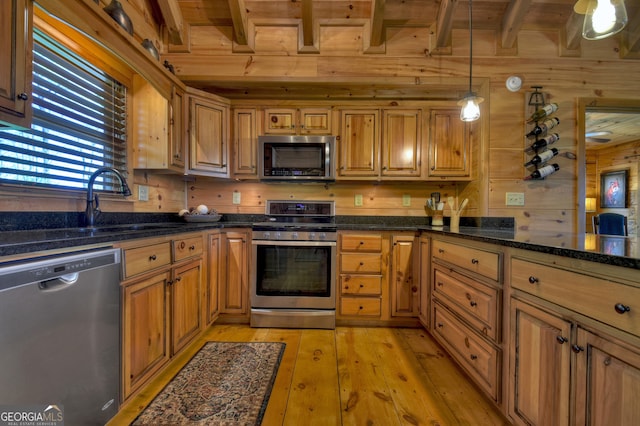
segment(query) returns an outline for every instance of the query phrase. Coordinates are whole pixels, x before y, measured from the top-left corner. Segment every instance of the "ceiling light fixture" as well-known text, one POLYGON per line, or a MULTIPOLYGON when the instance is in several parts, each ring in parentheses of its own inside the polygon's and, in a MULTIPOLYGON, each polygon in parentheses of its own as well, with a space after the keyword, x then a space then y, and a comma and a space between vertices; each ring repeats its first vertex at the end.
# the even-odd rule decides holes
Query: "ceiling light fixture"
POLYGON ((585 39, 590 40, 597 40, 611 36, 621 31, 627 23, 628 19, 626 10, 624 0, 589 0, 586 6, 585 17, 582 34, 585 39))
POLYGON ((469 0, 469 37, 470 41, 469 66, 469 89, 463 98, 463 99, 458 102, 458 105, 462 106, 461 110, 460 119, 463 121, 474 121, 480 118, 480 109, 479 105, 484 99, 476 95, 472 90, 472 65, 473 51, 472 44, 473 46, 472 27, 472 0, 469 0))

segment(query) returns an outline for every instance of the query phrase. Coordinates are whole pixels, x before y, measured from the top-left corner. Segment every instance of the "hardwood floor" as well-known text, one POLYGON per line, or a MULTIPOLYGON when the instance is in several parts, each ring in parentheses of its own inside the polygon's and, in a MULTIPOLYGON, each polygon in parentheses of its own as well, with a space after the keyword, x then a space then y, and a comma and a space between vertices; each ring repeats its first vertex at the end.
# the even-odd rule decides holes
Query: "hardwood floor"
POLYGON ((469 381, 424 329, 339 327, 335 330, 279 329, 252 328, 241 325, 214 325, 195 343, 175 359, 165 373, 158 377, 123 407, 118 415, 112 419, 108 426, 128 425, 206 341, 281 341, 287 344, 262 425, 323 425, 502 425, 509 424, 497 410, 469 381))

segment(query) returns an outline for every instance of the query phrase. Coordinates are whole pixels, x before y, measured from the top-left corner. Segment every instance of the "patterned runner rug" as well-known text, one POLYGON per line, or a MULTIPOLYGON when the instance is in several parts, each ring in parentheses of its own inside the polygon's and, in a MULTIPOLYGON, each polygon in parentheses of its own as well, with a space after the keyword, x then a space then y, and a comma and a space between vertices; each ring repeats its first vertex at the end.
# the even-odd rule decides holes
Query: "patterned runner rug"
POLYGON ((262 420, 285 347, 285 343, 267 342, 208 342, 200 350, 151 403, 134 421, 131 425, 226 425, 259 425, 262 420))

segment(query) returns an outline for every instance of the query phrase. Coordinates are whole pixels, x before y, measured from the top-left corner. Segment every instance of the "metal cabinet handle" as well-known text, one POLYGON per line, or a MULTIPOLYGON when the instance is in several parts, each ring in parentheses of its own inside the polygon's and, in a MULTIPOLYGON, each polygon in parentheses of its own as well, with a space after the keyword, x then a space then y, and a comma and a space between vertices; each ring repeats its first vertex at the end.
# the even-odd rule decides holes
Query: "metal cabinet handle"
POLYGON ((623 303, 616 303, 614 307, 615 311, 620 314, 623 314, 630 311, 631 310, 630 306, 622 304, 623 303))
POLYGON ((441 248, 437 250, 440 252, 438 253, 442 253, 441 254, 445 252, 445 250, 441 248))
POLYGON ((477 355, 471 354, 470 357, 471 360, 475 360, 479 357, 477 355))
POLYGON ((556 339, 559 344, 563 344, 567 342, 568 340, 568 339, 560 335, 559 335, 555 337, 557 338, 556 339))
POLYGON ((477 259, 472 259, 471 262, 473 264, 477 264, 475 265, 479 264, 479 260, 477 259))
POLYGON ((189 250, 195 250, 195 245, 191 245, 189 248, 189 250))
POLYGON ((533 276, 530 276, 528 279, 529 283, 534 284, 539 282, 539 279, 533 276))
POLYGON ((473 301, 470 301, 470 306, 473 307, 477 306, 477 302, 473 301))
POLYGON ((442 323, 437 323, 437 327, 439 328, 443 328, 444 326, 444 324, 442 323))
POLYGON ((444 283, 440 281, 438 281, 437 284, 437 286, 442 287, 444 286, 444 283))
POLYGON ((157 260, 157 256, 154 254, 150 256, 149 255, 149 260, 152 261, 153 261, 157 260))
POLYGON ((573 344, 571 347, 573 351, 573 352, 578 353, 584 351, 584 349, 583 347, 576 345, 578 344, 573 344))
POLYGON ((29 98, 27 94, 23 92, 24 93, 20 93, 17 97, 17 99, 24 101, 28 100, 28 98, 29 98))

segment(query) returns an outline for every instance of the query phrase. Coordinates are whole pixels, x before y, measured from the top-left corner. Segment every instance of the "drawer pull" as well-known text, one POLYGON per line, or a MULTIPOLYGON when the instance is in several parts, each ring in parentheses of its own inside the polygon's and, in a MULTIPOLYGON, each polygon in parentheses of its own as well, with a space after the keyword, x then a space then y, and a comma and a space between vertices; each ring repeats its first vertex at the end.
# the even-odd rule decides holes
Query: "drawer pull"
POLYGON ((559 344, 563 344, 568 341, 568 339, 560 335, 559 334, 556 338, 556 339, 559 344))
POLYGON ((446 251, 444 249, 440 248, 438 249, 440 250, 438 250, 440 254, 442 254, 446 251))
POLYGON ((359 265, 362 266, 364 265, 364 262, 360 262, 359 265))
POLYGON ((364 284, 360 283, 359 287, 362 288, 364 288, 364 284))
POLYGON ((440 281, 438 281, 437 284, 437 286, 442 287, 444 286, 444 283, 440 281))
POLYGON ((533 276, 530 276, 528 279, 529 283, 531 284, 535 284, 539 282, 539 279, 533 276))
POLYGON ((364 245, 364 241, 360 241, 359 243, 360 245, 364 245))
POLYGON ((359 306, 359 310, 363 310, 364 309, 363 306, 359 306))
POLYGON ((474 259, 471 260, 471 263, 476 265, 479 264, 479 260, 474 258, 474 259))
POLYGON ((444 324, 442 323, 437 323, 437 327, 439 328, 443 328, 444 326, 444 324))
POLYGON ((470 301, 470 306, 473 307, 477 306, 477 302, 473 301, 470 301))
POLYGON ((475 360, 479 357, 477 355, 471 354, 470 357, 471 360, 475 360))
POLYGON ((176 277, 175 281, 178 282, 182 281, 181 280, 181 276, 177 276, 179 277, 176 277))
POLYGON ((154 254, 150 256, 149 255, 149 260, 152 261, 153 261, 157 260, 157 256, 154 254))
POLYGON ((623 314, 630 311, 631 310, 630 306, 625 305, 621 303, 617 303, 614 307, 615 311, 620 314, 623 314))
POLYGON ((189 250, 195 250, 195 245, 193 245, 189 247, 189 250))
POLYGON ((578 353, 579 353, 585 350, 584 349, 583 347, 576 345, 578 344, 573 344, 571 348, 572 348, 573 352, 578 353))

